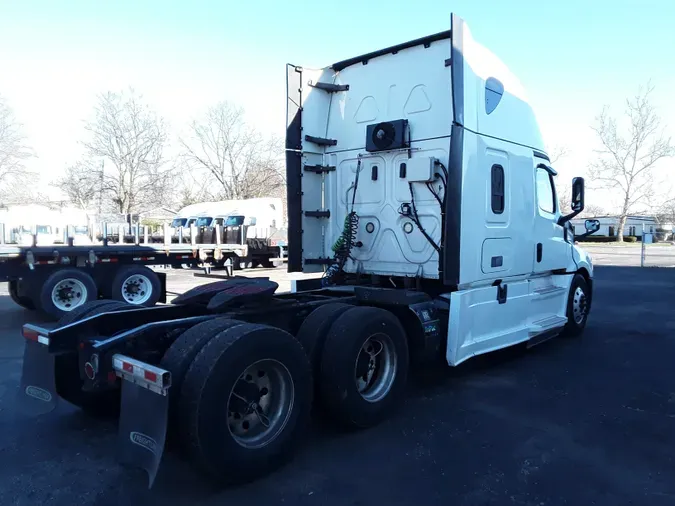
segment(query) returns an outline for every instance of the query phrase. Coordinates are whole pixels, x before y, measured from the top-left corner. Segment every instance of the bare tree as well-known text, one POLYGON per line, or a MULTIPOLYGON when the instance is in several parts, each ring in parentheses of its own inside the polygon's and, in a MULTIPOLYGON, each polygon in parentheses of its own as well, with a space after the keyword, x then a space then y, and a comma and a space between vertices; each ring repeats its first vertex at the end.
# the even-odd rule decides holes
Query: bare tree
POLYGON ((621 242, 627 217, 639 204, 648 205, 649 198, 653 195, 654 185, 654 169, 659 161, 675 153, 670 137, 665 136, 660 119, 649 100, 650 94, 654 87, 650 84, 640 89, 635 97, 627 100, 624 115, 626 128, 621 129, 618 120, 610 115, 606 106, 596 119, 596 123, 593 127, 603 147, 597 152, 597 160, 590 165, 590 178, 598 187, 613 190, 621 196, 617 241, 621 242))
POLYGON ((550 155, 550 160, 551 164, 555 164, 561 159, 565 157, 569 154, 569 149, 565 146, 561 145, 557 145, 552 148, 550 155))
POLYGON ((86 124, 86 129, 90 134, 90 139, 84 144, 91 159, 103 159, 105 169, 99 174, 103 194, 114 207, 115 211, 123 214, 139 212, 149 208, 155 207, 166 199, 171 186, 171 171, 164 166, 163 154, 167 137, 164 121, 154 113, 132 89, 125 93, 117 93, 109 92, 99 96, 94 119, 86 124))
POLYGON ((21 126, 17 121, 12 110, 6 103, 4 99, 0 96, 0 200, 15 200, 26 193, 26 189, 34 187, 28 183, 31 175, 24 165, 25 160, 34 155, 26 144, 26 140, 21 130, 21 126))
POLYGON ((99 203, 102 196, 103 175, 103 170, 102 166, 91 161, 79 162, 67 168, 64 175, 53 183, 55 187, 59 188, 68 198, 73 203, 83 210, 90 210, 99 203))
POLYGON ((225 199, 241 199, 268 196, 278 193, 285 185, 282 160, 283 148, 280 140, 272 137, 266 137, 245 123, 243 110, 228 103, 224 102, 209 109, 204 118, 191 124, 189 137, 179 140, 183 149, 182 160, 189 170, 204 173, 217 182, 217 190, 213 191, 214 196, 225 199))

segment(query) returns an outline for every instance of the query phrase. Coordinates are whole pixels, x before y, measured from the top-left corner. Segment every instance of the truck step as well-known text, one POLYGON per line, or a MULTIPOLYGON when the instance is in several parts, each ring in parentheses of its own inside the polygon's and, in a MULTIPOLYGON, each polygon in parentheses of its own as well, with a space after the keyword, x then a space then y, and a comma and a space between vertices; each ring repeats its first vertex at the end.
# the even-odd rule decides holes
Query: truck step
POLYGON ((323 218, 330 218, 330 210, 317 210, 315 211, 304 211, 304 215, 308 217, 323 218))
POLYGON ((327 92, 328 93, 332 93, 349 90, 349 84, 337 84, 321 82, 316 83, 309 83, 310 86, 327 92))
POLYGON ((335 166, 313 165, 305 165, 304 168, 305 171, 317 173, 318 174, 331 172, 336 170, 335 166))
POLYGON ((305 135, 305 140, 319 145, 326 146, 333 146, 337 145, 337 141, 338 140, 319 137, 317 137, 309 135, 305 135))
POLYGON ((537 296, 543 297, 545 296, 549 296, 561 293, 566 291, 567 288, 554 285, 550 285, 541 287, 534 290, 533 293, 537 296))
POLYGON ((554 315, 534 322, 529 326, 528 331, 529 335, 532 336, 554 329, 561 328, 567 323, 567 318, 563 316, 554 315))

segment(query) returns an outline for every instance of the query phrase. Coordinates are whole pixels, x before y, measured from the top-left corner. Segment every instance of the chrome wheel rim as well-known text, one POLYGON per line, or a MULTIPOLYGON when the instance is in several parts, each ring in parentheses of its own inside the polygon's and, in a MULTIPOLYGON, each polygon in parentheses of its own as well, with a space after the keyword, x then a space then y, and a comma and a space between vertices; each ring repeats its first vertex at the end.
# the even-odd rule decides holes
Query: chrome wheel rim
POLYGON ((587 299, 585 294, 581 287, 577 287, 574 293, 573 298, 573 317, 576 324, 581 324, 584 320, 587 314, 587 299))
POLYGON ((355 363, 354 376, 357 389, 362 398, 369 402, 377 402, 384 398, 390 391, 396 378, 397 358, 393 342, 387 334, 376 334, 369 337, 364 343, 360 350, 355 363))
POLYGON ((84 303, 87 299, 88 292, 86 286, 79 280, 72 278, 67 278, 58 282, 54 287, 51 294, 52 303, 58 310, 66 312, 70 311, 84 303))
POLYGON ((151 297, 153 288, 149 278, 140 274, 135 274, 129 277, 122 283, 122 298, 128 303, 137 305, 146 303, 151 297))
POLYGON ((294 402, 294 385, 292 377, 286 366, 276 360, 270 359, 265 359, 256 362, 244 370, 232 389, 229 395, 227 408, 228 414, 227 422, 229 431, 235 441, 242 446, 250 449, 264 447, 275 439, 284 429, 290 417, 294 402))

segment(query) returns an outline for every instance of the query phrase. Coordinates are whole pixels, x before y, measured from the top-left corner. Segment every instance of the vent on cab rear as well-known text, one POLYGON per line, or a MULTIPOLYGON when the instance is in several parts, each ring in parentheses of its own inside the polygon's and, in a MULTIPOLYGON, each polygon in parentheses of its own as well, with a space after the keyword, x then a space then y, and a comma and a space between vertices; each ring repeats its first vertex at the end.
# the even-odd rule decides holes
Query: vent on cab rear
POLYGON ((408 120, 402 119, 391 121, 378 123, 367 126, 366 151, 371 152, 409 148, 408 124, 408 120))

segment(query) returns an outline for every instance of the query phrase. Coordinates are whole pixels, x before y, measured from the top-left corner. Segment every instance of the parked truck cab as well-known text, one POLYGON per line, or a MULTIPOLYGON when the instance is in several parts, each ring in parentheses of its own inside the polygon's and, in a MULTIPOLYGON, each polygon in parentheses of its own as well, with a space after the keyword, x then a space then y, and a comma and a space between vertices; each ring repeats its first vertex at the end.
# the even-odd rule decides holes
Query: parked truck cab
MULTIPOLYGON (((592 265, 588 256, 574 244, 573 234, 560 210, 554 182, 556 174, 547 155, 536 118, 521 83, 495 55, 474 40, 465 22, 453 15, 451 31, 347 60, 317 71, 288 65, 289 117, 287 140, 287 165, 289 221, 289 271, 318 272, 327 269, 327 282, 365 276, 392 286, 426 286, 449 303, 447 362, 454 366, 471 356, 562 330, 568 323, 569 292, 583 284, 581 302, 586 312, 591 298, 592 265)), ((583 179, 574 183, 575 214, 583 207, 583 179)))
MULTIPOLYGON (((576 245, 569 220, 584 208, 584 179, 572 180, 572 213, 562 216, 556 198, 555 177, 533 111, 519 82, 495 56, 473 40, 464 22, 454 14, 448 31, 346 60, 316 71, 288 65, 288 115, 286 147, 288 194, 288 271, 318 274, 315 279, 296 281, 291 293, 275 293, 278 284, 266 278, 238 277, 197 287, 172 300, 172 305, 141 309, 106 300, 78 307, 51 329, 25 325, 26 348, 21 386, 26 409, 45 413, 62 398, 88 411, 107 406, 121 384, 120 449, 124 459, 147 469, 151 483, 157 473, 169 424, 192 461, 218 482, 247 482, 279 466, 305 434, 313 403, 335 423, 354 429, 375 426, 401 403, 410 366, 440 358, 453 367, 474 356, 519 343, 534 345, 560 334, 576 336, 584 330, 591 306, 593 267, 589 257, 576 245)), ((233 208, 224 224, 226 243, 239 241, 244 258, 261 237, 251 231, 279 219, 259 204, 250 209, 233 208)), ((588 220, 586 235, 597 229, 597 222, 588 220)))

